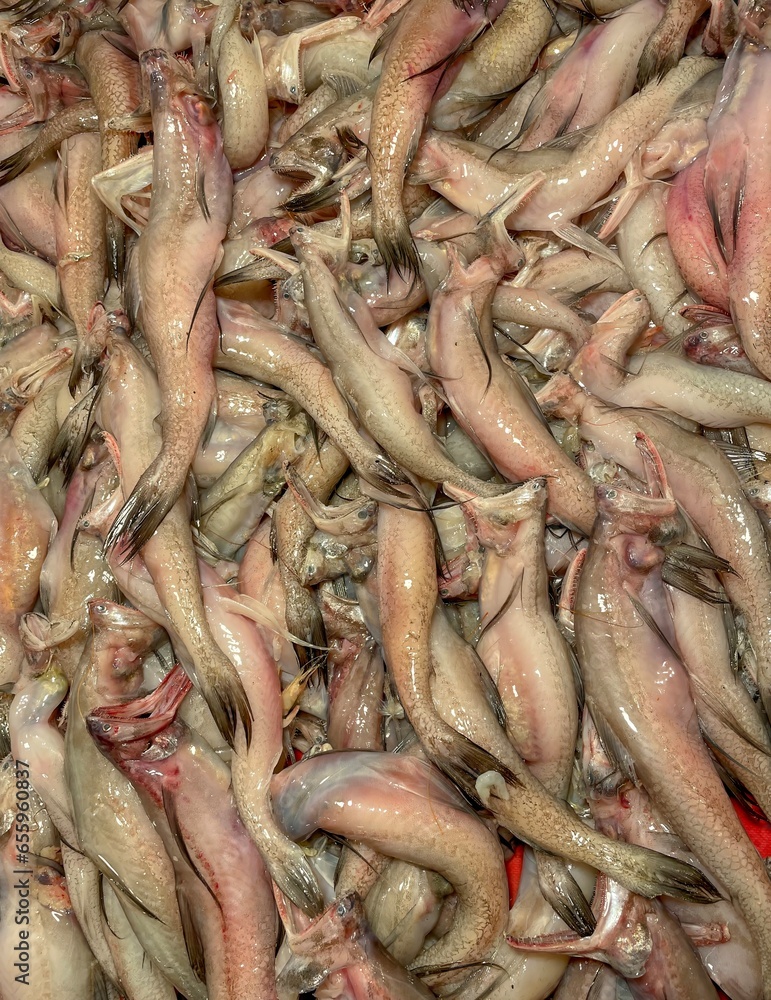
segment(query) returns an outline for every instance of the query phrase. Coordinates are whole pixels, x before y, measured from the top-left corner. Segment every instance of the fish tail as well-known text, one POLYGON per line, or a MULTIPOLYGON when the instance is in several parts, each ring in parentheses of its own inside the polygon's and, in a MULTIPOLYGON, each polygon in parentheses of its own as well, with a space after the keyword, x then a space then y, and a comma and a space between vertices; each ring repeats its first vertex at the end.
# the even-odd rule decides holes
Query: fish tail
POLYGON ((404 281, 410 277, 416 279, 420 273, 419 258, 406 216, 400 205, 394 211, 390 211, 384 219, 377 219, 374 213, 372 221, 373 235, 384 262, 387 274, 393 269, 404 281))
POLYGON ((285 895, 308 916, 315 917, 323 913, 324 903, 318 883, 309 862, 300 846, 285 838, 278 858, 264 857, 271 877, 285 895))
POLYGON ((551 907, 570 929, 582 937, 592 934, 596 925, 596 920, 587 899, 564 861, 560 858, 539 851, 535 854, 539 886, 544 897, 551 907))
POLYGON ((224 663, 218 665, 213 677, 202 670, 197 671, 202 692, 216 724, 222 735, 231 747, 235 745, 239 722, 243 726, 247 750, 251 742, 253 714, 241 680, 232 664, 223 656, 224 663))
POLYGON ((682 32, 677 30, 678 26, 667 23, 666 14, 664 19, 648 40, 638 61, 637 84, 638 88, 642 89, 652 82, 658 82, 671 70, 677 65, 683 54, 686 39, 682 32))
POLYGON ((442 736, 440 745, 432 749, 431 755, 439 768, 475 803, 482 805, 477 789, 477 779, 484 774, 495 772, 503 783, 515 786, 521 785, 520 779, 508 768, 487 751, 448 725, 442 736))
POLYGON ((174 464, 162 450, 141 477, 116 518, 105 540, 105 544, 108 551, 121 544, 121 561, 127 561, 136 556, 158 528, 181 494, 186 485, 187 469, 174 464))
POLYGON ((632 892, 648 898, 665 895, 688 902, 709 903, 722 899, 721 895, 712 883, 699 869, 679 859, 670 857, 648 849, 613 841, 615 857, 610 857, 600 866, 602 870, 632 892))

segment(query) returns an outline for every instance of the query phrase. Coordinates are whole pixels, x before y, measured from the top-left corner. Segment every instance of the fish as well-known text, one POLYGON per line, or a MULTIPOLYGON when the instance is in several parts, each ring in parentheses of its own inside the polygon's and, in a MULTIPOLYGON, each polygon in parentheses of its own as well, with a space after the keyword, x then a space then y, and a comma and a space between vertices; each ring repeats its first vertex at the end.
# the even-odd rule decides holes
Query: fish
POLYGON ((153 186, 148 221, 136 248, 142 329, 157 367, 161 398, 162 448, 134 487, 111 530, 107 546, 112 547, 121 539, 132 553, 141 549, 182 494, 193 457, 210 416, 215 393, 211 363, 218 336, 215 298, 210 286, 219 261, 228 222, 232 187, 231 172, 223 153, 221 133, 211 109, 190 83, 179 63, 164 50, 148 49, 141 58, 143 78, 148 88, 154 127, 153 186), (183 247, 194 246, 196 251, 189 255, 183 247), (173 240, 178 249, 169 250, 173 240))

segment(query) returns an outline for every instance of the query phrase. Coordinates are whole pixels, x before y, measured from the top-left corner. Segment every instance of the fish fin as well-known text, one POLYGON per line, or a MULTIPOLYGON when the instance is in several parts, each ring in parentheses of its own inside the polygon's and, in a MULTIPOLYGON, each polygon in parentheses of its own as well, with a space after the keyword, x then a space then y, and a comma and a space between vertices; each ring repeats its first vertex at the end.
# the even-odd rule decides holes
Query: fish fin
POLYGON ((395 34, 403 15, 403 11, 399 11, 396 16, 390 19, 382 30, 369 55, 368 66, 371 66, 373 61, 386 49, 395 34))
POLYGON ((493 375, 492 367, 486 346, 483 339, 479 319, 470 299, 465 305, 466 319, 473 333, 482 354, 487 370, 487 380, 485 390, 480 401, 483 402, 485 397, 491 386, 493 375))
POLYGON ((215 275, 222 259, 223 253, 221 246, 210 273, 200 292, 193 311, 187 333, 187 343, 189 347, 189 342, 198 313, 203 303, 207 293, 211 290, 215 275))
POLYGON ((181 921, 183 937, 188 957, 192 970, 201 982, 206 982, 205 950, 201 937, 196 926, 192 902, 188 897, 186 890, 177 883, 176 891, 178 907, 181 921))
POLYGON ((666 547, 666 560, 682 562, 687 566, 735 575, 737 574, 728 561, 718 556, 710 550, 685 543, 677 543, 666 547))
POLYGON ((94 411, 100 395, 102 383, 100 382, 95 385, 76 403, 63 422, 52 447, 50 458, 50 465, 58 463, 64 474, 65 487, 71 481, 81 459, 94 423, 94 411))
POLYGON ((558 915, 572 931, 583 937, 591 935, 596 926, 596 920, 587 899, 563 859, 537 850, 535 855, 538 883, 544 897, 558 915))
POLYGON ((171 835, 182 858, 205 887, 217 905, 221 909, 220 905, 212 889, 202 874, 189 852, 180 828, 175 803, 165 784, 162 788, 162 802, 171 835))
POLYGON ((358 137, 351 127, 343 126, 337 126, 335 131, 346 152, 354 156, 364 149, 369 154, 369 148, 366 142, 358 137))
POLYGON ((152 119, 149 110, 139 109, 131 113, 116 116, 107 120, 105 123, 106 127, 113 131, 140 133, 141 134, 152 132, 152 119))
POLYGON ((493 711, 498 722, 502 729, 505 729, 507 724, 507 717, 505 707, 500 693, 487 669, 479 658, 474 654, 477 660, 479 661, 477 665, 482 687, 486 700, 493 711))
POLYGON ((625 591, 630 602, 638 615, 647 626, 677 659, 680 659, 680 654, 666 636, 651 613, 640 600, 631 593, 628 588, 624 587, 625 591))
MULTIPOLYGON (((637 778, 634 760, 623 744, 617 737, 598 707, 587 699, 586 705, 598 735, 600 741, 610 762, 614 769, 613 774, 636 785, 637 778)), ((616 778, 613 790, 620 783, 616 778)))
POLYGON ((0 160, 0 175, 4 184, 21 175, 31 164, 34 160, 34 143, 30 143, 12 154, 0 160))
POLYGON ((589 254, 593 254, 623 270, 623 265, 617 254, 601 242, 597 238, 590 235, 573 223, 565 222, 556 225, 553 229, 554 234, 569 244, 578 248, 589 254))
MULTIPOLYGON (((637 79, 637 87, 641 90, 653 83, 659 83, 670 70, 674 69, 682 57, 685 43, 685 38, 677 32, 670 30, 654 30, 645 46, 638 62, 637 79)), ((659 28, 664 24, 667 17, 665 12, 664 21, 660 22, 659 28)))
POLYGON ((686 566, 679 562, 675 563, 669 562, 665 558, 661 571, 662 582, 706 603, 715 604, 725 604, 729 603, 728 597, 722 589, 717 590, 706 584, 696 568, 686 566))
POLYGON ((457 785, 472 802, 479 806, 483 806, 476 789, 476 782, 480 775, 491 771, 497 773, 507 785, 520 786, 521 780, 508 768, 487 751, 447 724, 442 741, 442 753, 430 752, 435 764, 457 785))
POLYGON ((489 629, 499 622, 508 611, 516 597, 520 592, 522 587, 525 569, 523 567, 517 578, 513 583, 509 593, 501 607, 492 618, 483 623, 481 621, 475 637, 475 647, 478 646, 479 642, 489 629))
POLYGON ((322 80, 335 91, 339 99, 351 97, 367 86, 368 80, 364 77, 354 72, 339 70, 334 73, 322 74, 322 80))
POLYGON ((111 551, 121 544, 121 563, 128 562, 136 556, 155 532, 176 502, 184 485, 164 482, 167 477, 157 458, 140 479, 116 517, 105 539, 105 550, 111 551))
POLYGON ((234 748, 237 729, 240 721, 244 729, 247 750, 251 742, 253 715, 243 684, 234 667, 227 661, 230 669, 227 673, 221 672, 213 682, 199 676, 199 686, 220 732, 230 747, 234 748))
POLYGON ((721 224, 720 214, 712 188, 705 184, 705 194, 708 207, 713 224, 713 227, 720 251, 724 261, 729 262, 723 228, 721 224))
POLYGON ((757 478, 757 469, 754 462, 767 462, 771 457, 766 453, 724 441, 713 439, 712 443, 720 450, 731 463, 743 484, 757 478))
POLYGON ((205 168, 200 159, 200 151, 196 154, 195 185, 196 198, 204 219, 207 223, 211 221, 211 214, 206 197, 205 189, 206 183, 206 179, 205 168))
POLYGON ((513 365, 508 365, 509 370, 512 377, 521 389, 524 396, 533 414, 540 424, 548 431, 549 435, 553 437, 553 433, 550 425, 539 405, 535 395, 529 383, 513 365))
POLYGON ((139 57, 131 39, 126 35, 119 34, 118 32, 105 30, 101 32, 101 36, 114 48, 124 56, 135 62, 139 62, 139 57))
MULTIPOLYGON (((698 701, 703 703, 708 710, 717 717, 719 721, 743 741, 757 751, 767 756, 771 756, 771 746, 755 739, 729 709, 703 683, 698 677, 690 677, 691 684, 698 701)), ((721 754, 729 760, 733 760, 727 752, 721 749, 721 754)), ((734 683, 742 685, 738 679, 734 683)), ((739 764, 738 760, 733 762, 739 764)))
POLYGON ((272 878, 281 891, 297 906, 310 916, 319 916, 324 908, 323 897, 313 870, 301 847, 287 838, 279 861, 265 856, 264 860, 272 878))
POLYGON ((292 196, 282 206, 287 212, 300 214, 312 212, 337 204, 341 192, 345 186, 344 179, 337 179, 317 189, 292 196))
POLYGON ((137 907, 143 913, 153 919, 160 922, 160 918, 150 910, 134 892, 125 884, 116 871, 103 856, 98 855, 97 866, 103 875, 116 891, 121 893, 137 907))
POLYGON ((420 262, 407 218, 402 209, 398 209, 379 223, 373 234, 388 274, 393 270, 402 280, 406 280, 411 276, 415 281, 420 273, 420 262))

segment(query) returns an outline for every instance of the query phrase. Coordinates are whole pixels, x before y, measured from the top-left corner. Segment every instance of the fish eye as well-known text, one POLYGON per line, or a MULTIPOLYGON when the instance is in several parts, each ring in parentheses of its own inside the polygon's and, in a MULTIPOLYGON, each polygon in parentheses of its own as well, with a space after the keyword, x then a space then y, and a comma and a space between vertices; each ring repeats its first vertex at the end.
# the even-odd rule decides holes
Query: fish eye
POLYGON ((617 491, 614 489, 610 489, 605 493, 606 499, 612 500, 617 497, 617 491))

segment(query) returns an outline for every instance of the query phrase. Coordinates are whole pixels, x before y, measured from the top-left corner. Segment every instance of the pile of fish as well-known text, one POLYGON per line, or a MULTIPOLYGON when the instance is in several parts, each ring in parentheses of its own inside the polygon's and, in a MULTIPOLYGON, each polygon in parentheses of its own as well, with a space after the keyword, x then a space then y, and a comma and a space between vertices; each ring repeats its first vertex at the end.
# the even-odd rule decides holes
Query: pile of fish
POLYGON ((771 1000, 771 878, 741 819, 771 814, 771 6, 761 0, 351 0, 20 0, 0 6, 0 812, 0 997, 66 1000, 506 1000, 771 1000), (511 859, 523 863, 510 901, 511 859))

